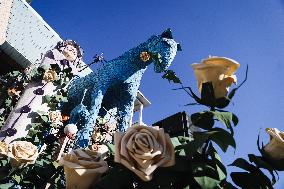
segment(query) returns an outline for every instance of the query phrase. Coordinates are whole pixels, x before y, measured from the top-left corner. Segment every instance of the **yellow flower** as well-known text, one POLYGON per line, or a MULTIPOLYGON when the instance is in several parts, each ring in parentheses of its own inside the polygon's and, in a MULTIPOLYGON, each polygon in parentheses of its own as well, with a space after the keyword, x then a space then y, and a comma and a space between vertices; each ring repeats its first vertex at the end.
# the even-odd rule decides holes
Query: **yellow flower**
POLYGON ((16 141, 9 144, 9 151, 8 155, 11 159, 10 162, 12 166, 12 167, 16 167, 20 168, 25 166, 29 164, 33 164, 35 161, 38 155, 38 151, 36 145, 35 147, 32 143, 25 141, 16 141))
POLYGON ((145 62, 149 61, 151 57, 149 53, 147 52, 141 52, 140 55, 140 59, 144 62, 145 62))
POLYGON ((115 162, 121 163, 130 170, 132 171, 144 181, 148 181, 152 179, 152 175, 157 167, 164 167, 173 166, 175 163, 175 159, 174 148, 171 142, 169 135, 165 133, 163 129, 156 127, 138 126, 128 128, 127 132, 123 133, 117 132, 114 137, 115 143, 115 162))
POLYGON ((226 96, 229 90, 229 88, 232 84, 237 82, 237 78, 236 75, 232 75, 236 72, 240 65, 239 63, 231 59, 223 57, 210 57, 210 58, 203 60, 202 63, 195 63, 191 65, 193 69, 198 83, 198 88, 200 93, 202 90, 202 84, 208 82, 212 82, 212 83, 214 90, 215 98, 219 98, 224 97, 226 96))
POLYGON ((64 166, 64 169, 66 181, 66 188, 71 189, 79 188, 81 189, 85 189, 90 188, 90 186, 99 180, 102 174, 106 172, 108 170, 108 166, 106 162, 101 159, 100 155, 99 154, 90 150, 78 149, 77 150, 71 151, 70 154, 65 154, 60 158, 59 163, 60 164, 64 166))
POLYGON ((53 70, 47 70, 44 74, 43 79, 44 81, 49 82, 55 81, 57 78, 57 73, 53 70))
MULTIPOLYGON (((267 128, 266 131, 270 136, 270 141, 264 148, 265 153, 271 158, 275 160, 284 159, 284 133, 279 131, 277 128, 267 128)), ((283 164, 284 166, 284 163, 283 164)))
POLYGON ((8 145, 4 142, 0 142, 0 155, 7 155, 8 153, 8 145))

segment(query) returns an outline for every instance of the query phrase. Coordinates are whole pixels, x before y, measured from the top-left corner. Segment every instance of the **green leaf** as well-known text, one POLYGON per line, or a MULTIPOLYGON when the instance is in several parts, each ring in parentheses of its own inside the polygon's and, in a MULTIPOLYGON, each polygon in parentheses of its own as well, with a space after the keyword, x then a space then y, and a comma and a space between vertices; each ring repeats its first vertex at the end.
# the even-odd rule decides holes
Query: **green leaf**
POLYGON ((105 144, 108 148, 111 155, 115 155, 115 146, 113 144, 109 143, 105 143, 105 144))
POLYGON ((42 69, 46 71, 50 69, 51 68, 50 64, 44 64, 40 66, 42 69))
POLYGON ((216 143, 223 151, 224 152, 226 152, 228 147, 230 146, 234 148, 235 150, 236 146, 236 145, 234 137, 228 132, 223 129, 219 128, 212 128, 209 133, 211 134, 210 139, 216 143))
POLYGON ((46 115, 41 115, 40 117, 43 122, 48 122, 49 121, 49 117, 46 115))
POLYGON ((206 111, 205 112, 201 112, 195 113, 191 115, 191 120, 193 125, 199 127, 203 129, 209 130, 210 129, 214 126, 214 114, 212 112, 206 111))
POLYGON ((254 188, 259 189, 257 188, 273 189, 273 187, 269 178, 258 169, 255 171, 250 173, 246 172, 235 172, 231 173, 231 177, 234 182, 236 185, 241 187, 242 188, 254 188))
POLYGON ((175 83, 180 83, 181 85, 181 83, 180 79, 179 79, 174 71, 170 70, 166 70, 164 75, 162 77, 163 79, 167 79, 169 82, 173 81, 175 83))
POLYGON ((179 188, 181 188, 176 186, 180 184, 178 182, 184 179, 186 179, 186 174, 185 176, 184 172, 179 172, 179 173, 171 171, 169 168, 157 168, 154 173, 153 176, 152 180, 146 182, 144 181, 138 181, 138 187, 136 188, 143 189, 153 189, 157 188, 162 189, 166 189, 179 188))
POLYGON ((220 181, 217 180, 206 176, 201 176, 203 177, 194 177, 195 181, 202 187, 200 188, 209 189, 213 189, 219 185, 220 181))
POLYGON ((256 170, 256 167, 248 162, 248 161, 242 158, 237 158, 233 163, 228 166, 235 166, 250 172, 252 172, 256 170))
POLYGON ((208 164, 204 161, 200 162, 193 162, 192 165, 192 170, 194 178, 195 181, 199 184, 201 188, 208 189, 213 189, 218 186, 221 181, 219 178, 218 171, 212 166, 208 164))
POLYGON ((229 129, 230 129, 231 133, 234 134, 233 128, 232 127, 231 122, 233 122, 235 126, 238 124, 238 120, 237 116, 230 112, 222 111, 211 111, 218 120, 222 123, 229 129))
POLYGON ((212 158, 212 162, 213 161, 215 165, 215 169, 217 170, 219 176, 219 180, 225 180, 227 177, 227 172, 226 168, 222 163, 221 158, 211 143, 210 144, 208 150, 208 152, 212 158))
POLYGON ((17 175, 15 175, 14 174, 13 179, 19 184, 21 180, 21 176, 17 175))
POLYGON ((171 138, 171 142, 173 145, 175 149, 176 147, 182 145, 177 137, 173 137, 175 138, 171 138))
POLYGON ((132 172, 123 166, 122 166, 118 164, 117 166, 113 168, 109 171, 107 173, 104 177, 101 178, 99 182, 97 182, 95 186, 89 188, 100 189, 122 189, 131 188, 132 186, 133 180, 135 176, 132 172))
POLYGON ((56 169, 60 166, 58 162, 55 161, 51 163, 53 164, 53 165, 56 169))
POLYGON ((3 189, 9 189, 15 184, 11 183, 7 183, 5 184, 0 184, 0 188, 3 189))
POLYGON ((255 183, 256 181, 252 175, 251 175, 247 172, 233 172, 232 174, 231 172, 231 177, 234 183, 238 186, 244 188, 255 188, 258 186, 256 186, 257 184, 255 183))
POLYGON ((204 142, 208 139, 209 139, 216 143, 222 150, 222 151, 226 152, 228 147, 231 146, 234 148, 236 148, 236 144, 234 139, 232 135, 223 129, 219 128, 214 128, 206 132, 195 132, 193 135, 195 136, 194 139, 200 138, 199 140, 204 142), (203 140, 206 139, 205 141, 203 140))
POLYGON ((248 154, 249 160, 251 162, 255 163, 257 166, 258 167, 266 169, 269 171, 272 177, 272 184, 275 184, 276 182, 276 178, 274 174, 274 170, 272 166, 268 163, 260 156, 257 156, 253 154, 248 154))
POLYGON ((238 189, 230 183, 226 181, 225 181, 220 188, 225 189, 238 189))
POLYGON ((9 98, 5 100, 5 105, 6 107, 10 107, 12 103, 12 100, 9 98))
POLYGON ((190 161, 188 161, 188 158, 183 156, 175 156, 175 165, 170 167, 168 167, 168 171, 182 172, 183 173, 187 172, 191 170, 190 167, 190 161))
POLYGON ((198 150, 200 150, 202 146, 207 140, 209 136, 205 134, 202 132, 194 132, 193 134, 194 140, 191 140, 187 143, 183 145, 181 145, 176 147, 175 150, 180 152, 181 154, 179 155, 182 155, 184 151, 184 154, 189 157, 194 156, 198 150))
POLYGON ((49 95, 46 95, 42 97, 42 103, 49 103, 52 99, 53 98, 49 95))

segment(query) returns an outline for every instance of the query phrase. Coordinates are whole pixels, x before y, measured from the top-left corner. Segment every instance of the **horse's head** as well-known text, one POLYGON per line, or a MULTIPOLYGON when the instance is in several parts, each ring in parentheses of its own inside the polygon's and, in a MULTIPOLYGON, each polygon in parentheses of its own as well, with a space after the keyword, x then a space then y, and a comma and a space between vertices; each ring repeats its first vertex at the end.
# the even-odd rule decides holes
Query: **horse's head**
POLYGON ((162 72, 168 68, 171 64, 175 56, 177 51, 181 51, 181 47, 179 43, 175 42, 175 41, 172 36, 172 33, 170 29, 166 29, 161 35, 156 36, 152 36, 148 41, 148 51, 153 55, 152 59, 154 62, 154 68, 155 72, 159 73, 162 72))

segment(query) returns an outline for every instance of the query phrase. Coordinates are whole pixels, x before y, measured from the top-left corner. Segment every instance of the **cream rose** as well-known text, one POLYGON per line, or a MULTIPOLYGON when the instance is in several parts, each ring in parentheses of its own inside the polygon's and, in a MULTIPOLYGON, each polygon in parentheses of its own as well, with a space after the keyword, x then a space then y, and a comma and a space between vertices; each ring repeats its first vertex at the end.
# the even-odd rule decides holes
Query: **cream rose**
POLYGON ((231 59, 223 57, 210 57, 210 58, 203 60, 202 63, 195 63, 191 65, 194 71, 198 83, 198 87, 200 94, 202 90, 202 84, 208 82, 212 82, 212 83, 214 90, 215 98, 218 98, 226 96, 229 90, 229 88, 232 84, 237 82, 237 78, 236 75, 232 75, 236 72, 240 65, 239 63, 231 59))
POLYGON ((64 166, 64 169, 66 181, 66 188, 71 189, 75 189, 79 188, 81 189, 85 189, 89 188, 92 184, 96 183, 100 178, 100 176, 108 170, 108 166, 106 162, 102 160, 100 154, 90 150, 80 149, 76 149, 78 150, 71 151, 70 154, 65 154, 60 158, 59 163, 60 164, 64 166))
POLYGON ((43 78, 43 80, 47 82, 51 82, 56 80, 57 78, 57 73, 53 70, 48 70, 44 73, 43 78))
POLYGON ((7 155, 8 153, 8 145, 4 142, 0 142, 0 155, 7 155))
POLYGON ((115 161, 122 164, 132 171, 144 181, 148 181, 152 179, 152 175, 157 167, 164 167, 173 166, 175 163, 175 157, 174 148, 171 142, 169 135, 165 133, 163 129, 156 127, 139 126, 129 127, 126 133, 117 132, 114 137, 115 143, 115 161))
POLYGON ((101 157, 102 158, 108 157, 107 156, 109 151, 107 146, 105 145, 94 144, 90 146, 89 149, 94 152, 98 154, 97 155, 101 157))
POLYGON ((11 159, 10 162, 12 166, 12 167, 16 167, 20 168, 25 166, 29 164, 33 164, 38 156, 38 151, 37 147, 32 144, 31 142, 23 141, 16 141, 9 144, 9 151, 8 155, 11 159))
POLYGON ((15 88, 11 87, 13 88, 8 88, 7 92, 10 97, 15 96, 20 96, 20 92, 22 91, 19 91, 15 88))
POLYGON ((57 111, 52 111, 50 112, 49 113, 49 121, 52 123, 56 123, 54 124, 59 123, 63 120, 62 119, 61 112, 57 111))
POLYGON ((284 133, 279 131, 277 128, 267 128, 266 131, 270 136, 270 141, 266 146, 265 144, 264 150, 267 155, 271 158, 275 160, 284 159, 284 133))
POLYGON ((64 132, 67 136, 67 137, 71 139, 75 139, 76 134, 78 130, 77 126, 74 124, 69 124, 64 127, 64 132))

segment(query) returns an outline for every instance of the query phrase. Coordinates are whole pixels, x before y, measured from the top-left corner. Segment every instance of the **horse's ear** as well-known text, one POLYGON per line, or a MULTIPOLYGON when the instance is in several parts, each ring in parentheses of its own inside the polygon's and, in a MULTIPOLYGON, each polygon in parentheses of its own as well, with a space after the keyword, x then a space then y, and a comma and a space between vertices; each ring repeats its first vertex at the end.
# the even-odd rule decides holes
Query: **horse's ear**
POLYGON ((178 43, 177 44, 177 51, 182 51, 181 45, 178 43))
POLYGON ((173 39, 172 33, 170 28, 169 28, 165 30, 161 35, 162 38, 173 39))

